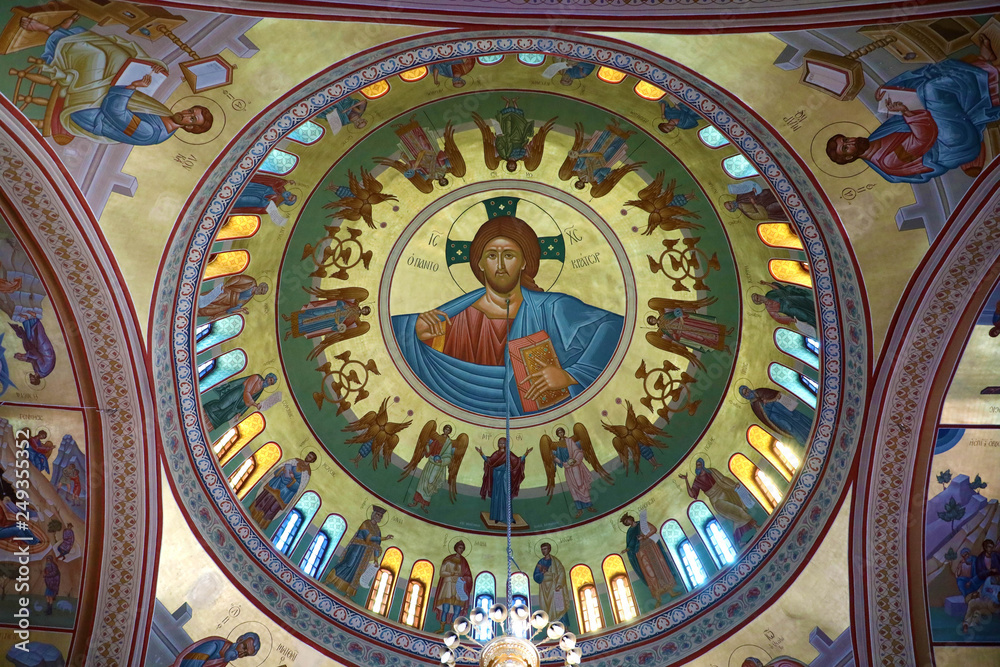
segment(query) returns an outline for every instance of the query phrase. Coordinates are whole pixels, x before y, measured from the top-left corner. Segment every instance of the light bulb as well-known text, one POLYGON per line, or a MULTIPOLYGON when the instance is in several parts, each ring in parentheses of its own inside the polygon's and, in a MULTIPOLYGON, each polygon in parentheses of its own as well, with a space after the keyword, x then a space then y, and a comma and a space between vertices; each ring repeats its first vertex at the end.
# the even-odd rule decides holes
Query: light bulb
POLYGON ((552 623, 547 630, 547 634, 550 639, 555 640, 559 640, 564 635, 566 631, 565 627, 562 623, 557 621, 552 623))
POLYGON ((560 648, 564 651, 569 651, 573 649, 576 645, 576 636, 570 632, 566 632, 562 637, 559 642, 560 648))
POLYGON ((533 628, 540 630, 548 624, 549 618, 547 613, 541 609, 532 613, 530 622, 533 628))
POLYGON ((456 633, 461 636, 465 636, 471 631, 472 625, 469 618, 462 616, 456 619, 453 623, 453 628, 456 633))
POLYGON ((449 648, 453 648, 458 645, 460 640, 459 635, 455 632, 449 632, 444 635, 443 640, 445 646, 449 648))
POLYGON ((492 606, 489 611, 489 617, 493 622, 502 623, 507 617, 507 609, 502 603, 497 603, 492 606))
POLYGON ((522 604, 518 604, 512 608, 510 613, 519 621, 525 621, 530 615, 530 611, 528 607, 522 604))
POLYGON ((569 665, 580 665, 582 657, 582 650, 578 648, 574 648, 566 653, 566 663, 569 665))
POLYGON ((443 650, 440 655, 440 663, 446 665, 454 662, 455 658, 453 651, 449 650, 443 650))
POLYGON ((469 617, 471 622, 475 625, 481 625, 485 623, 489 620, 486 613, 480 608, 476 608, 471 612, 469 617))

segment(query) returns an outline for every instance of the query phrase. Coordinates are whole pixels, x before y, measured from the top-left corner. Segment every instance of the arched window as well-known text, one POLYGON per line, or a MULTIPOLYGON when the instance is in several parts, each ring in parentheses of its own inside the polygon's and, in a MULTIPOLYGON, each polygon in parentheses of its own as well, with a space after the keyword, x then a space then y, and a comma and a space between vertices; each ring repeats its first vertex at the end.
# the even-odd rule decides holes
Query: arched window
POLYGON ((774 279, 781 282, 798 285, 810 289, 814 286, 809 270, 808 264, 797 260, 777 259, 771 259, 768 263, 768 269, 774 279))
MULTIPOLYGON (((322 503, 320 496, 314 491, 307 491, 298 499, 291 512, 296 512, 300 514, 301 518, 300 524, 288 539, 289 543, 286 555, 290 555, 295 549, 301 536, 305 534, 306 529, 309 525, 316 514, 322 503)), ((278 537, 281 533, 280 527, 271 538, 277 542, 278 537)))
POLYGON ((602 615, 598 593, 591 569, 587 565, 579 564, 573 567, 570 572, 571 583, 575 596, 576 608, 582 633, 598 631, 604 627, 604 620, 602 615))
POLYGON ((605 558, 602 564, 602 568, 609 593, 613 613, 616 623, 621 623, 629 621, 637 616, 637 608, 633 592, 622 557, 616 553, 605 558))
POLYGON ((765 222, 758 224, 757 229, 758 236, 764 244, 770 247, 803 250, 804 247, 795 227, 793 224, 785 222, 765 222))
POLYGON ((643 81, 639 81, 634 88, 634 92, 641 98, 652 101, 658 101, 666 95, 666 91, 647 82, 643 81))
POLYGON ((737 453, 730 458, 729 464, 730 470, 763 508, 770 514, 776 506, 777 502, 771 499, 776 496, 780 500, 780 494, 771 493, 766 495, 761 485, 762 480, 768 478, 760 472, 759 468, 755 465, 743 454, 737 453))
POLYGON ((256 468, 256 462, 253 456, 245 460, 229 479, 231 487, 237 492, 241 491, 249 478, 256 468))
POLYGON ((247 363, 247 357, 242 349, 237 348, 211 360, 212 365, 208 366, 209 361, 199 366, 199 393, 203 394, 244 369, 247 363))
MULTIPOLYGON (((530 610, 530 603, 529 580, 527 574, 523 572, 516 572, 511 575, 511 600, 510 605, 511 609, 517 606, 523 606, 530 610)), ((527 639, 530 635, 530 624, 527 620, 523 621, 519 621, 512 617, 511 620, 511 630, 514 635, 527 639)))
POLYGON ((706 524, 706 531, 709 537, 708 542, 714 555, 718 557, 721 565, 727 565, 733 563, 737 557, 737 553, 733 544, 716 519, 713 519, 706 524))
POLYGON ((260 216, 249 214, 230 215, 215 237, 215 241, 221 241, 237 239, 249 238, 255 235, 259 229, 261 224, 260 216))
POLYGON ((429 71, 426 66, 422 66, 401 72, 399 75, 400 79, 409 83, 420 81, 427 76, 429 71))
POLYGON ((203 281, 225 277, 243 272, 249 264, 250 259, 250 255, 248 251, 241 249, 224 251, 212 254, 206 263, 203 275, 203 281))
MULTIPOLYGON (((201 325, 196 328, 195 337, 196 343, 200 343, 203 339, 211 333, 213 327, 213 323, 209 322, 201 325)), ((202 350, 198 350, 199 352, 202 350)))
MULTIPOLYGON (((474 589, 474 604, 488 613, 491 606, 495 603, 496 595, 496 584, 494 576, 489 572, 482 572, 476 577, 474 589)), ((488 641, 494 637, 494 624, 488 622, 475 627, 473 634, 475 639, 481 642, 488 641)))
POLYGON ((225 464, 237 453, 263 431, 266 422, 262 413, 255 411, 224 433, 213 445, 213 450, 221 464, 225 464))
POLYGON ((495 65, 499 63, 503 60, 504 56, 502 55, 485 55, 477 58, 479 64, 486 66, 495 65))
POLYGON ((517 57, 518 61, 525 65, 534 67, 541 66, 545 60, 545 55, 540 53, 520 53, 517 57))
POLYGON ((311 121, 305 121, 288 134, 286 138, 301 144, 308 145, 316 143, 324 134, 324 129, 319 125, 311 121))
POLYGON ((366 607, 375 613, 381 615, 386 615, 390 607, 394 591, 395 582, 402 564, 402 553, 397 547, 390 547, 385 552, 370 589, 366 607))
POLYGON ((391 88, 389 82, 383 79, 363 88, 359 91, 365 98, 374 100, 384 96, 389 93, 391 88))
POLYGON ((328 539, 328 547, 317 566, 315 577, 320 578, 325 571, 337 547, 346 531, 347 524, 344 518, 338 514, 333 513, 328 515, 320 529, 320 533, 326 535, 328 539))
POLYGON ((678 550, 680 554, 684 569, 692 588, 704 584, 707 579, 707 574, 689 539, 685 539, 679 546, 678 550))
POLYGON ((727 158, 722 161, 722 166, 727 175, 734 179, 743 179, 759 175, 759 172, 747 158, 741 154, 738 154, 727 158))
POLYGON ((306 576, 315 577, 320 565, 324 558, 329 547, 330 541, 328 535, 321 530, 315 535, 299 565, 300 568, 306 576))
POLYGON ((293 170, 297 164, 299 158, 294 154, 278 149, 272 149, 265 158, 259 167, 259 171, 279 175, 283 175, 287 174, 293 170))
POLYGON ((663 542, 675 565, 680 572, 686 586, 688 590, 692 590, 696 585, 688 572, 683 560, 684 555, 681 551, 681 547, 684 542, 690 543, 684 531, 676 520, 670 519, 662 524, 660 532, 663 542))
POLYGON ((303 523, 303 515, 297 510, 293 509, 286 516, 280 525, 275 535, 274 543, 278 551, 286 555, 290 554, 292 550, 294 542, 303 523))
POLYGON ((797 470, 800 462, 790 447, 777 439, 758 425, 754 424, 749 427, 747 433, 747 440, 750 445, 775 467, 775 468, 786 480, 790 480, 797 470))
POLYGON ((817 404, 817 391, 818 387, 813 380, 811 384, 802 380, 805 376, 778 363, 771 363, 768 368, 768 374, 775 383, 789 391, 811 408, 815 409, 817 404))
POLYGON ((759 468, 754 471, 754 478, 769 502, 772 506, 776 506, 781 501, 781 494, 779 490, 772 480, 762 471, 759 468))
POLYGON ((778 327, 774 332, 774 339, 776 347, 786 354, 802 362, 815 369, 819 367, 818 345, 814 347, 810 342, 815 343, 815 340, 789 329, 778 327))
POLYGON ((709 125, 698 131, 698 137, 708 148, 716 149, 731 143, 715 126, 709 125))
POLYGON ((625 73, 602 65, 597 72, 597 78, 605 83, 614 84, 620 84, 627 76, 625 73))
POLYGON ((235 337, 241 333, 244 327, 244 320, 242 315, 236 314, 199 326, 196 330, 196 353, 200 354, 225 341, 235 337))
POLYGON ((281 458, 281 448, 276 442, 268 442, 256 451, 251 458, 252 462, 250 469, 244 471, 245 461, 230 478, 230 483, 240 500, 244 499, 249 492, 265 473, 273 467, 281 458))
POLYGON ((400 619, 403 624, 416 628, 422 628, 424 621, 427 603, 427 591, 429 591, 431 582, 433 578, 434 568, 432 562, 425 560, 417 560, 412 567, 404 596, 400 619))

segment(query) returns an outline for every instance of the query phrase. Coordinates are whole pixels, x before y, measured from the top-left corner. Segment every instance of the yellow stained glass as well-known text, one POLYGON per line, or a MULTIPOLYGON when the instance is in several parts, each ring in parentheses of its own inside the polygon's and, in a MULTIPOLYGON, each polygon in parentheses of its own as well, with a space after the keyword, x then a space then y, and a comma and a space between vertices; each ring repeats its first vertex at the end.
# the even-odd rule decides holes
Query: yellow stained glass
POLYGON ((619 554, 613 554, 604 559, 602 566, 604 576, 609 583, 613 577, 620 574, 627 574, 623 559, 619 554))
POLYGON ((653 101, 657 101, 666 95, 667 92, 649 83, 641 81, 635 85, 634 91, 637 95, 645 99, 653 101))
POLYGON ((624 562, 621 556, 617 554, 613 554, 605 558, 602 564, 602 569, 608 589, 616 622, 620 623, 634 618, 636 614, 633 595, 624 562))
POLYGON ((415 82, 420 80, 427 76, 428 72, 428 68, 424 66, 408 70, 399 74, 400 79, 407 82, 415 82))
POLYGON ((794 470, 789 468, 779 456, 775 446, 777 440, 762 428, 757 425, 751 425, 747 432, 747 440, 751 446, 768 460, 787 480, 791 480, 794 470))
POLYGON ((220 464, 224 464, 252 440, 263 431, 266 422, 263 415, 259 412, 254 412, 236 425, 213 445, 213 450, 218 456, 221 450, 220 464), (232 437, 230 431, 235 431, 236 440, 230 444, 227 444, 228 439, 232 437))
POLYGON ((274 442, 269 442, 262 446, 253 456, 256 466, 252 473, 243 486, 239 490, 237 495, 241 501, 261 478, 267 472, 280 460, 282 452, 280 446, 274 442))
POLYGON ((769 273, 778 281, 802 286, 811 289, 813 285, 807 264, 794 260, 773 259, 768 262, 769 273))
POLYGON ((260 217, 256 215, 234 215, 229 217, 218 233, 215 240, 220 241, 234 239, 251 237, 259 230, 261 223, 260 217))
POLYGON ((771 247, 795 249, 803 250, 803 245, 793 225, 789 223, 779 222, 766 222, 758 225, 757 230, 759 237, 764 244, 771 247))
POLYGON ((360 91, 362 95, 369 99, 377 99, 385 95, 389 92, 390 88, 388 81, 382 80, 361 89, 360 91))
POLYGON ((591 569, 587 566, 582 564, 578 564, 571 569, 571 584, 574 590, 577 591, 583 586, 589 584, 594 585, 594 579, 591 569))
POLYGON ((202 279, 207 280, 237 274, 245 270, 249 264, 250 258, 249 252, 245 250, 232 250, 214 254, 208 259, 202 279))
POLYGON ((418 609, 411 611, 412 618, 407 619, 406 610, 404 610, 404 622, 414 627, 422 627, 426 613, 427 601, 427 596, 422 593, 430 590, 434 572, 434 566, 429 560, 417 560, 411 568, 408 592, 409 592, 414 582, 418 582, 422 586, 422 590, 419 600, 420 604, 418 609))
POLYGON ((380 566, 382 568, 387 568, 392 571, 394 580, 398 576, 403 560, 403 555, 400 549, 396 547, 391 547, 385 551, 380 566))
POLYGON ((730 470, 745 487, 750 491, 765 510, 770 514, 774 508, 774 504, 772 504, 757 481, 756 475, 758 468, 743 454, 737 453, 730 458, 729 465, 730 470))
POLYGON ((604 66, 603 66, 598 69, 597 76, 602 81, 612 84, 617 84, 622 82, 626 78, 626 74, 617 70, 604 66))

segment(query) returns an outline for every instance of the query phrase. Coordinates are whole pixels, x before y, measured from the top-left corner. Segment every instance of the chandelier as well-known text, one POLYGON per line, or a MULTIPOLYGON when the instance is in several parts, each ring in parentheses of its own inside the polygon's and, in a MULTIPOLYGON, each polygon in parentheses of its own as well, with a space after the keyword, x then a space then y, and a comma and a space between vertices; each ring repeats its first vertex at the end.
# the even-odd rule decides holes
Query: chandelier
MULTIPOLYGON (((551 622, 545 610, 530 612, 527 606, 515 604, 510 610, 503 604, 497 602, 487 611, 476 606, 468 615, 455 619, 452 630, 443 636, 444 647, 440 654, 440 663, 449 667, 454 667, 458 661, 474 664, 477 652, 479 667, 540 667, 543 658, 556 659, 563 656, 566 665, 580 665, 583 652, 576 645, 576 636, 567 630, 564 624, 557 620, 551 622), (482 644, 474 635, 473 629, 493 623, 500 624, 504 632, 482 644), (464 638, 474 643, 473 647, 462 644, 464 638), (524 636, 514 631, 515 620, 524 636), (545 646, 546 640, 554 643, 545 646)), ((506 482, 507 487, 506 502, 507 577, 506 584, 507 599, 511 600, 511 566, 513 559, 511 531, 512 517, 510 423, 510 405, 508 396, 505 416, 506 482)), ((509 382, 511 369, 509 347, 505 340, 505 385, 509 382)), ((506 302, 508 333, 510 330, 510 299, 506 302)))

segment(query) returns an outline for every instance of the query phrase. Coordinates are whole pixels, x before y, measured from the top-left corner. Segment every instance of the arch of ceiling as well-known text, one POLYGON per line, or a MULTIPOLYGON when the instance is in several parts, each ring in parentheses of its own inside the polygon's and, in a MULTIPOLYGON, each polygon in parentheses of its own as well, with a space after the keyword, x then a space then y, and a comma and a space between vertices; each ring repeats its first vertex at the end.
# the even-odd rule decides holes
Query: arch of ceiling
MULTIPOLYGON (((43 426, 58 444, 50 466, 63 471, 61 456, 74 456, 76 486, 59 489, 48 474, 49 465, 37 457, 28 470, 29 523, 57 520, 61 525, 32 547, 31 578, 41 577, 42 557, 59 555, 63 587, 77 587, 68 593, 71 609, 57 622, 30 594, 31 640, 54 644, 81 664, 129 664, 140 659, 143 639, 148 625, 155 582, 149 572, 157 552, 159 480, 154 460, 156 436, 151 389, 147 381, 146 364, 134 310, 95 220, 75 184, 67 179, 53 153, 9 101, 0 98, 0 217, 23 247, 34 269, 22 264, 6 275, 24 291, 33 283, 41 307, 31 315, 12 315, 13 322, 29 316, 45 321, 56 359, 37 390, 32 383, 18 379, 20 390, 10 386, 0 409, 3 425, 3 464, 11 464, 8 436, 15 429, 17 438, 38 436, 43 426), (76 520, 76 538, 55 537, 76 520)), ((20 294, 7 283, 5 297, 20 294)), ((45 437, 37 438, 44 458, 45 437)), ((56 611, 66 612, 61 599, 56 611)), ((4 344, 14 345, 9 334, 4 344)))
POLYGON ((197 406, 192 348, 194 297, 212 238, 222 223, 230 200, 268 152, 288 133, 334 101, 385 76, 444 58, 455 50, 472 55, 504 49, 504 40, 519 38, 518 49, 597 54, 615 67, 670 89, 697 108, 711 111, 713 121, 754 160, 792 211, 816 255, 813 268, 828 275, 816 280, 825 338, 830 344, 817 427, 806 465, 812 473, 800 475, 786 502, 735 569, 710 589, 654 613, 627 631, 614 629, 582 642, 585 654, 604 662, 641 649, 633 643, 635 632, 644 638, 645 651, 655 647, 663 661, 673 663, 704 650, 770 601, 803 565, 831 518, 845 490, 858 432, 868 364, 868 327, 859 308, 861 289, 849 246, 812 183, 780 141, 734 99, 704 80, 640 49, 595 39, 528 32, 476 33, 455 37, 430 36, 396 44, 326 71, 250 124, 228 153, 220 157, 183 213, 161 268, 162 279, 156 292, 152 331, 152 360, 166 460, 188 520, 205 547, 244 592, 271 591, 257 600, 301 638, 338 654, 352 633, 374 648, 391 647, 404 663, 418 664, 433 657, 437 644, 430 636, 403 630, 343 602, 287 564, 247 520, 211 456, 197 406))

